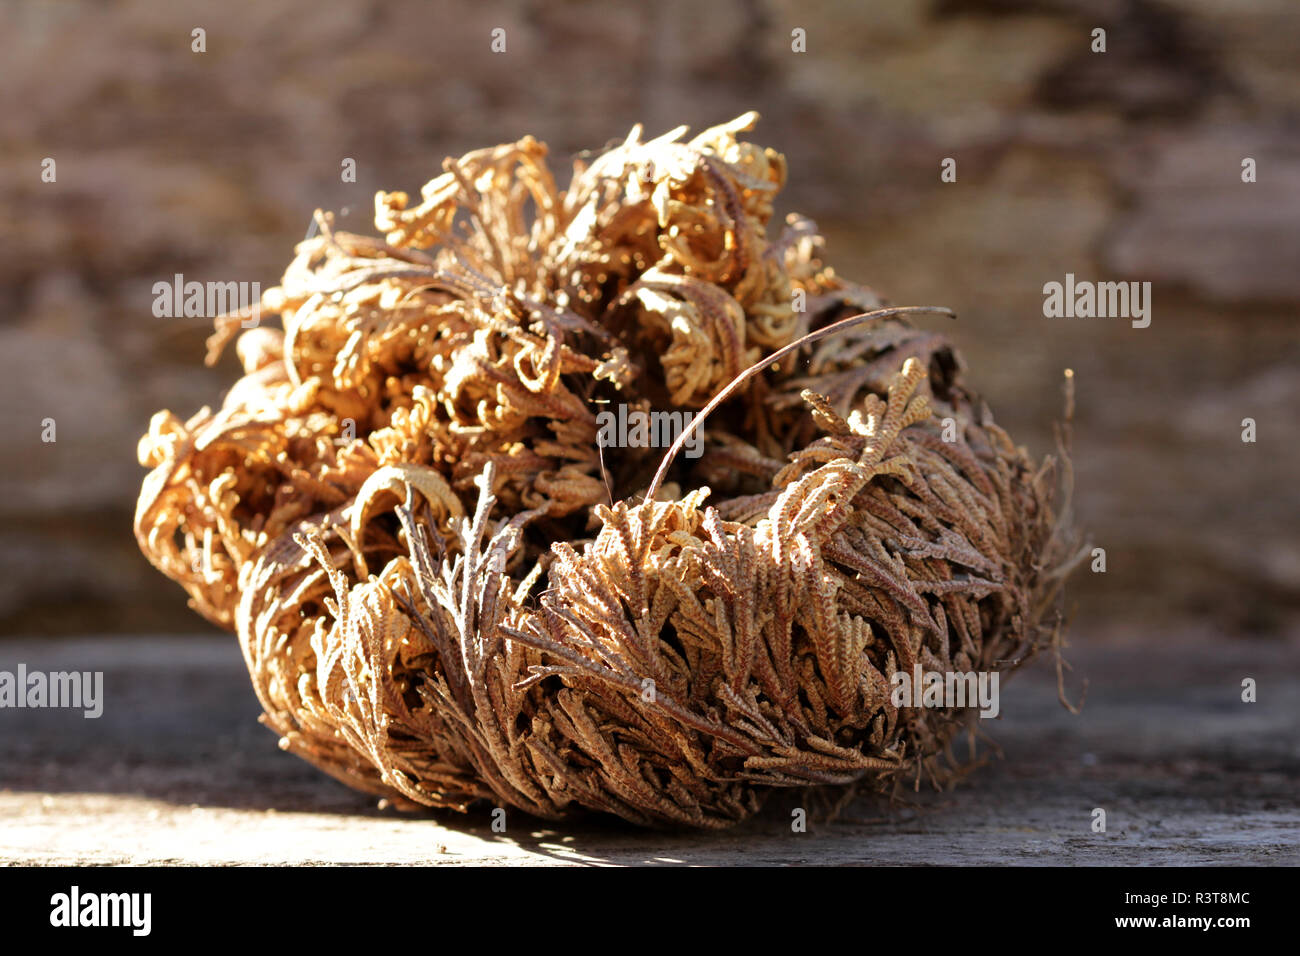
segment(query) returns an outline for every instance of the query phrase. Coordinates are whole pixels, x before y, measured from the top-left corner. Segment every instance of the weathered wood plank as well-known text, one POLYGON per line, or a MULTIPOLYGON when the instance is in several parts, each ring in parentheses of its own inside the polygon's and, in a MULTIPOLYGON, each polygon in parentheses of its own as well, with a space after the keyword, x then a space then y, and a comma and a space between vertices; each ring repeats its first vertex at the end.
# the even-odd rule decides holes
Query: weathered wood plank
POLYGON ((1006 755, 950 793, 907 794, 911 806, 858 798, 833 822, 819 822, 815 809, 807 833, 791 833, 790 811, 801 795, 783 793, 760 818, 725 833, 644 832, 597 820, 557 827, 510 813, 505 834, 492 834, 487 813, 406 815, 384 810, 277 749, 274 736, 255 723, 257 709, 234 641, 203 637, 0 642, 0 669, 104 670, 106 706, 98 721, 65 711, 0 710, 0 861, 15 863, 399 863, 511 865, 582 864, 1231 864, 1300 863, 1300 655, 1283 643, 1178 644, 1167 640, 1145 646, 1081 646, 1071 653, 1078 674, 1092 679, 1085 711, 1075 718, 1059 706, 1051 663, 1044 659, 1002 687, 1002 718, 984 722, 1006 755), (1259 681, 1259 703, 1240 702, 1240 680, 1250 675, 1259 681), (1091 832, 1092 810, 1107 812, 1107 832, 1091 832))

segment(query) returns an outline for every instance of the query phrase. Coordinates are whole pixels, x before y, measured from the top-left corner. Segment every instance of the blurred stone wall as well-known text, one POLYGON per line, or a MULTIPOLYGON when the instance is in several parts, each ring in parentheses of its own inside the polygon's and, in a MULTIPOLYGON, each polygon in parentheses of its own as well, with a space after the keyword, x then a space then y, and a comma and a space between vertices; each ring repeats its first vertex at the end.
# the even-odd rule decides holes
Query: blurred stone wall
POLYGON ((1190 627, 1236 635, 1295 634, 1300 598, 1296 495, 1300 274, 1300 76, 1295 50, 1300 14, 1292 0, 921 0, 866 4, 776 0, 427 3, 420 0, 327 4, 306 0, 234 4, 52 1, 0 3, 0 66, 9 96, 0 119, 0 399, 8 441, 0 489, 0 632, 198 630, 179 590, 152 571, 136 551, 129 522, 141 477, 134 446, 157 408, 183 415, 217 401, 236 371, 232 355, 214 370, 201 366, 207 321, 153 317, 151 285, 181 272, 189 279, 275 282, 318 206, 339 211, 342 227, 366 231, 377 188, 417 190, 447 156, 531 133, 549 143, 561 174, 571 154, 621 138, 636 121, 655 134, 684 122, 696 129, 756 108, 764 117, 753 138, 787 154, 792 179, 779 210, 811 214, 829 235, 832 262, 902 304, 948 304, 961 315, 952 331, 999 420, 1036 454, 1051 451, 1063 368, 1077 371, 1077 513, 1107 557, 1106 575, 1082 573, 1074 586, 1081 632, 1140 638, 1190 627), (1152 282, 1152 325, 1138 330, 1121 320, 1044 318, 1042 286, 1072 273, 1083 279, 1152 282), (1240 441, 1244 417, 1257 420, 1258 443, 1240 441), (1242 158, 1256 159, 1258 182, 1241 182, 1242 158), (357 182, 340 182, 343 158, 357 160, 357 182), (494 27, 506 29, 506 53, 488 49, 494 27), (940 182, 943 158, 956 159, 957 182, 940 182), (56 419, 57 442, 41 442, 42 419, 56 419), (44 158, 56 160, 57 182, 41 182, 44 158), (206 53, 191 51, 193 29, 206 30, 206 53), (1106 30, 1107 52, 1091 52, 1096 27, 1106 30), (791 51, 794 29, 806 30, 806 53, 791 51))

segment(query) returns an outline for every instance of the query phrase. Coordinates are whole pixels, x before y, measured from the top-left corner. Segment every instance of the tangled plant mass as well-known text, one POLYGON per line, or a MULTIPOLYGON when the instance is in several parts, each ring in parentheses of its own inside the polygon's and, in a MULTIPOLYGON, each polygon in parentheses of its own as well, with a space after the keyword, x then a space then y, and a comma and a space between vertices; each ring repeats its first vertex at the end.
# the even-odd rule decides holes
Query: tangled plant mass
MULTIPOLYGON (((139 455, 148 468, 134 524, 143 553, 188 592, 199 613, 238 634, 259 700, 282 745, 351 785, 401 804, 465 809, 479 799, 553 819, 587 808, 641 824, 726 825, 752 814, 772 787, 948 778, 958 765, 950 746, 971 710, 895 708, 889 682, 897 671, 996 671, 1015 666, 1052 638, 1054 601, 1071 558, 1068 508, 1052 510, 1061 471, 1018 450, 960 379, 960 361, 944 336, 912 325, 903 310, 883 311, 819 339, 832 323, 883 306, 872 290, 843 280, 825 262, 815 224, 794 214, 771 236, 774 199, 787 178, 782 155, 740 139, 757 117, 753 113, 684 141, 684 129, 644 143, 639 129, 556 188, 543 145, 530 138, 448 160, 417 203, 400 191, 376 196, 377 239, 335 231, 327 215, 262 304, 284 327, 244 330, 235 347, 245 372, 217 411, 155 415, 139 455), (603 407, 697 410, 710 407, 700 458, 672 457, 660 484, 661 449, 599 447, 596 416, 603 407)), ((239 314, 219 318, 208 361, 240 330, 239 314)))

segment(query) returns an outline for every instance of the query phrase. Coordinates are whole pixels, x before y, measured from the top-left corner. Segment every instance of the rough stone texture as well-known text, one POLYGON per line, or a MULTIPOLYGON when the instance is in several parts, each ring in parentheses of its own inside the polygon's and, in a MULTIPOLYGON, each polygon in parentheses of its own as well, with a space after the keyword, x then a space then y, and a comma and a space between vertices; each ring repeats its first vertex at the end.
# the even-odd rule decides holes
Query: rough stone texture
POLYGON ((0 643, 0 669, 104 670, 107 706, 98 721, 63 711, 0 711, 0 863, 430 864, 531 865, 564 864, 846 864, 1203 865, 1300 863, 1300 667, 1294 646, 1278 642, 1222 644, 1185 632, 1142 647, 1095 641, 1070 653, 1072 691, 1084 677, 1091 682, 1081 716, 1060 707, 1051 659, 1040 660, 1001 687, 1002 716, 981 726, 1005 754, 948 793, 904 791, 894 807, 881 798, 859 798, 828 822, 824 802, 810 803, 807 833, 791 832, 792 809, 802 803, 799 792, 779 793, 760 817, 722 833, 641 831, 598 819, 558 827, 511 813, 504 833, 492 833, 490 811, 406 815, 383 809, 276 748, 274 736, 253 722, 258 711, 234 640, 208 637, 12 640, 0 643), (1258 681, 1258 703, 1241 703, 1240 681, 1249 675, 1258 681), (1092 833, 1093 809, 1106 810, 1106 833, 1092 833))
POLYGON ((532 133, 549 142, 557 160, 622 135, 637 120, 654 133, 683 122, 698 128, 755 107, 765 116, 756 136, 788 154, 794 176, 784 205, 819 219, 838 268, 905 303, 956 307, 955 337, 1000 422, 1038 454, 1050 449, 1062 367, 1078 372, 1078 513, 1108 556, 1107 575, 1083 575, 1074 586, 1083 619, 1100 632, 1141 637, 1179 621, 1207 621, 1222 633, 1280 636, 1300 627, 1300 541, 1294 533, 1295 410, 1300 399, 1299 274, 1293 211, 1300 202, 1300 75, 1294 55, 1294 4, 1286 0, 1105 0, 950 0, 802 5, 791 0, 672 1, 643 6, 533 0, 480 4, 404 0, 340 5, 291 0, 226 9, 192 1, 68 2, 8 5, 0 43, 11 107, 0 114, 0 407, 9 451, 0 482, 0 634, 191 629, 180 591, 162 581, 135 552, 128 525, 140 477, 134 444, 157 408, 188 415, 233 381, 232 355, 216 371, 199 367, 207 321, 153 318, 151 284, 180 272, 192 279, 274 282, 317 206, 344 211, 343 226, 365 230, 376 188, 418 189, 446 155, 532 133), (1144 331, 1120 321, 1043 319, 1041 287, 1064 276, 1153 282, 1154 320, 1144 331), (1091 29, 1108 29, 1108 53, 1089 53, 1091 29), (507 54, 489 53, 489 31, 507 28, 507 54), (1240 182, 1242 157, 1257 158, 1259 183, 1240 182), (940 183, 939 162, 957 158, 958 182, 940 183), (1244 417, 1258 422, 1259 444, 1240 443, 1244 417), (358 182, 339 182, 342 158, 357 159, 358 182), (40 161, 56 158, 58 183, 40 182, 40 161), (789 51, 794 27, 807 30, 808 53, 789 51), (39 441, 44 417, 57 420, 57 443, 39 441), (193 28, 207 30, 207 53, 190 52, 193 28))

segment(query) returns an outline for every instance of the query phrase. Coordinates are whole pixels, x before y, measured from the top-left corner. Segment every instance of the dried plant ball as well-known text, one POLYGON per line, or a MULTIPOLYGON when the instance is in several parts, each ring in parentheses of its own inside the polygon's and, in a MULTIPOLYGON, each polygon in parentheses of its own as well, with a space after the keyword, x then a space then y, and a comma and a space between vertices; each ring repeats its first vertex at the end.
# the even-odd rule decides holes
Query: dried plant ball
MULTIPOLYGON (((948 779, 958 763, 950 744, 975 719, 972 708, 895 706, 891 681, 896 672, 995 672, 1022 662, 1050 640, 1072 537, 1059 492, 1067 473, 1016 448, 966 384, 940 320, 886 310, 829 335, 831 324, 883 306, 873 290, 843 280, 826 264, 815 224, 795 214, 774 227, 772 205, 787 176, 783 155, 741 139, 757 117, 751 113, 686 141, 684 129, 644 142, 639 128, 557 188, 542 145, 530 137, 447 161, 416 202, 400 191, 376 196, 377 238, 336 232, 327 214, 260 307, 284 325, 244 330, 236 347, 245 372, 221 404, 183 421, 162 411, 139 446, 146 476, 134 521, 140 546, 157 568, 184 587, 198 613, 237 632, 259 700, 282 745, 354 787, 409 805, 465 809, 482 800, 552 819, 592 809, 639 824, 727 825, 756 811, 772 788, 948 779), (698 454, 672 456, 650 443, 600 441, 601 411, 697 414, 698 454)), ((251 316, 219 318, 209 362, 251 316)))

